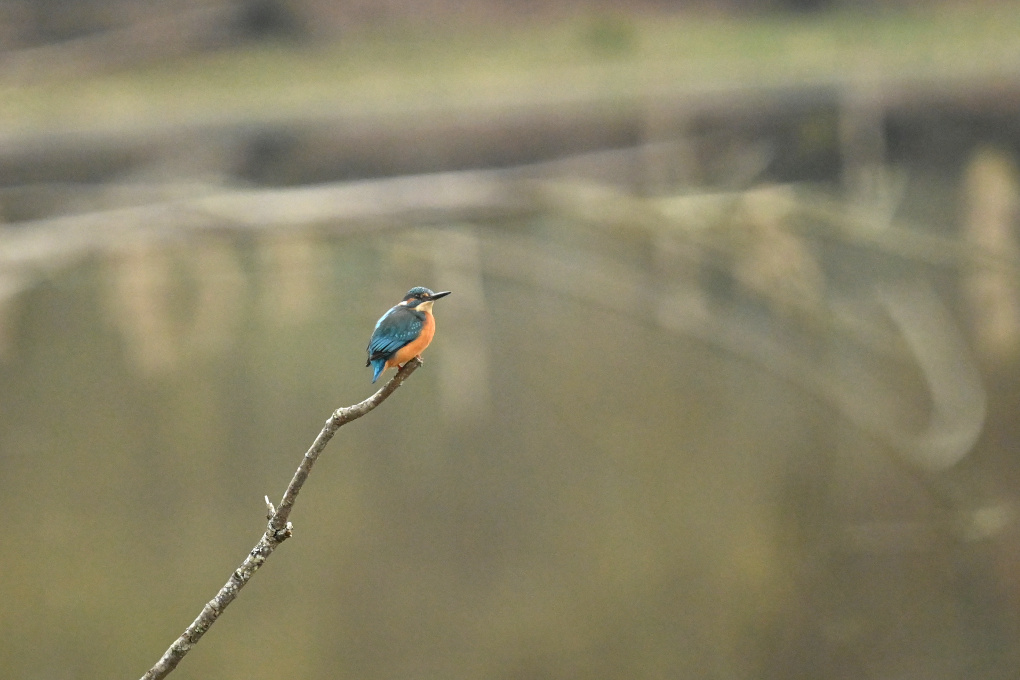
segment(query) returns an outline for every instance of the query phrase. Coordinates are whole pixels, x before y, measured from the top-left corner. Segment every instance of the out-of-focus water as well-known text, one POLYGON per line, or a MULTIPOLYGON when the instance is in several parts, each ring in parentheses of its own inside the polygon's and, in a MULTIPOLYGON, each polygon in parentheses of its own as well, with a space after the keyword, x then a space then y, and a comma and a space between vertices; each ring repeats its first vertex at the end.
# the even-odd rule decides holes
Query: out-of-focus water
POLYGON ((591 232, 549 217, 515 224, 458 224, 345 238, 321 232, 250 236, 210 235, 168 243, 138 242, 55 272, 0 307, 0 491, 6 518, 0 569, 5 586, 0 666, 10 678, 133 677, 151 666, 237 566, 264 530, 264 494, 276 501, 330 411, 372 394, 363 351, 376 318, 415 284, 454 292, 436 305, 438 332, 422 368, 378 410, 342 429, 328 447, 297 502, 294 538, 284 544, 176 672, 176 678, 719 678, 1006 677, 1017 661, 1015 471, 1002 452, 1015 430, 1002 417, 1011 382, 992 383, 986 424, 981 380, 972 400, 974 357, 956 355, 967 337, 943 281, 912 272, 892 278, 841 254, 819 302, 843 286, 837 306, 879 328, 879 346, 801 316, 799 309, 735 289, 727 271, 667 239, 591 232), (947 451, 955 466, 933 471, 932 451, 947 451), (1000 435, 968 439, 975 424, 1000 435))

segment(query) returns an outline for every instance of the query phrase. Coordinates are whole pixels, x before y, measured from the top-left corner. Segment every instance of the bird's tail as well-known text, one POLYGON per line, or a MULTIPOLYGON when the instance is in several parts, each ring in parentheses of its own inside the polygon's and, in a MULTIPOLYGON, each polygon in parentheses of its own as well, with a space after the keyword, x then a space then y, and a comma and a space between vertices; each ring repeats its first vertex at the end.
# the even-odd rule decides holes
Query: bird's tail
POLYGON ((381 358, 368 362, 373 366, 374 372, 372 382, 374 384, 385 369, 386 359, 381 358))

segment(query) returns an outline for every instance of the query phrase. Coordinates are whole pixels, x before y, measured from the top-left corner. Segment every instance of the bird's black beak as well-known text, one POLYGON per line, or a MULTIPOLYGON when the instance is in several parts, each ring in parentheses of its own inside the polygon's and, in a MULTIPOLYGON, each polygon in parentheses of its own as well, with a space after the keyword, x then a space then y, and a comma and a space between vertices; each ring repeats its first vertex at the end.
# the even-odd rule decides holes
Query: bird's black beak
POLYGON ((442 292, 437 292, 432 294, 430 300, 435 300, 446 296, 452 293, 450 292, 452 291, 444 291, 442 292))

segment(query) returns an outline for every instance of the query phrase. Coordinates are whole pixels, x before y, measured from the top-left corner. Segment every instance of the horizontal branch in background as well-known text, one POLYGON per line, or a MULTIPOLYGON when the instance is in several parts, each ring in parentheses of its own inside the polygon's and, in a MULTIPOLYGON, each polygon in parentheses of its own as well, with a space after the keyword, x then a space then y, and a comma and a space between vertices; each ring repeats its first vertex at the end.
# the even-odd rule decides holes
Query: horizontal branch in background
MULTIPOLYGON (((751 193, 768 196, 781 206, 798 229, 911 260, 942 266, 1020 271, 1017 259, 898 222, 876 225, 868 215, 843 209, 839 204, 805 187, 786 185, 763 190, 683 194, 648 198, 603 181, 556 179, 559 164, 539 164, 499 170, 473 170, 285 188, 231 189, 210 185, 182 187, 113 187, 117 193, 129 196, 133 205, 13 223, 0 230, 0 300, 29 286, 34 279, 70 265, 94 253, 111 252, 142 240, 171 240, 199 233, 319 229, 330 232, 353 233, 421 225, 518 217, 539 214, 558 214, 595 228, 626 226, 633 230, 682 232, 695 243, 711 246, 712 232, 726 229, 733 212, 751 193)), ((644 147, 576 158, 582 175, 589 162, 620 164, 644 147)))
POLYGON ((349 422, 366 414, 378 406, 391 394, 422 364, 418 357, 408 362, 381 388, 367 399, 355 405, 338 409, 333 412, 303 457, 277 508, 266 498, 268 509, 268 523, 265 533, 213 599, 206 604, 199 615, 177 640, 170 646, 158 662, 143 676, 141 680, 157 680, 165 677, 174 670, 183 658, 196 644, 278 546, 293 533, 289 518, 297 497, 318 457, 338 429, 349 422))
POLYGON ((436 223, 490 219, 526 214, 535 210, 519 185, 499 170, 442 173, 277 189, 226 189, 208 184, 179 187, 111 187, 109 192, 131 197, 132 204, 113 208, 0 225, 0 302, 29 287, 37 280, 72 265, 93 254, 115 252, 142 241, 170 241, 208 232, 246 232, 321 229, 333 232, 352 233, 436 223))

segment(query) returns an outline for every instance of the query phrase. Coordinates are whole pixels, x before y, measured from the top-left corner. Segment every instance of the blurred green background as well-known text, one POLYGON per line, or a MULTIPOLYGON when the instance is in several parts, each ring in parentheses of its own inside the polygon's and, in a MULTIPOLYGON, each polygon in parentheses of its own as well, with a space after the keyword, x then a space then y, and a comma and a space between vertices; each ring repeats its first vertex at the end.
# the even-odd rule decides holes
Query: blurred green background
POLYGON ((655 2, 323 2, 315 0, 0 0, 0 496, 4 501, 0 676, 26 679, 140 677, 198 614, 264 531, 264 494, 276 501, 329 413, 373 393, 363 352, 375 320, 414 284, 454 292, 436 305, 438 332, 421 369, 378 410, 340 430, 319 461, 292 514, 296 529, 172 676, 176 678, 435 678, 1014 679, 1020 669, 1020 424, 1020 248, 1020 4, 838 0, 655 2))

